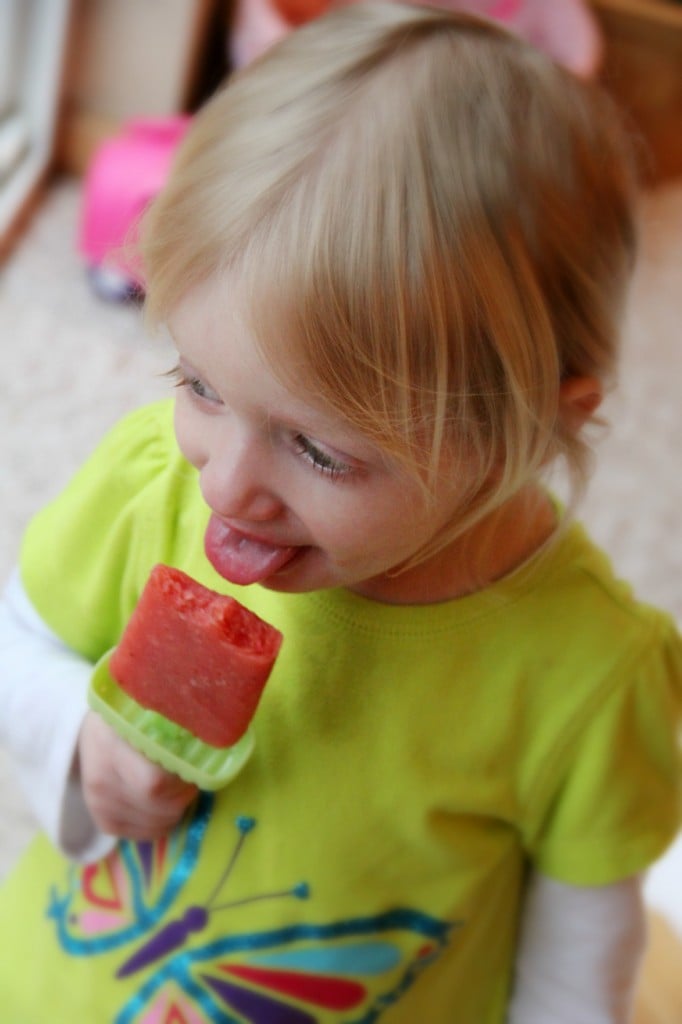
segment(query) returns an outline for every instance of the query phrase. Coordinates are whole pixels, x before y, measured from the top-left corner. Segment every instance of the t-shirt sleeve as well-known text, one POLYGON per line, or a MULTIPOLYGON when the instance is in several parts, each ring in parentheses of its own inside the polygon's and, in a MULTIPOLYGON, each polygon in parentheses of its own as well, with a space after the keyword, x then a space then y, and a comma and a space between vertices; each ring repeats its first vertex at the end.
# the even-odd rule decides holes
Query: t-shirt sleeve
POLYGON ((582 724, 552 795, 546 795, 547 805, 536 833, 526 838, 530 854, 538 869, 552 878, 577 885, 603 885, 641 872, 661 855, 680 827, 682 800, 680 725, 682 718, 682 642, 671 621, 661 616, 643 654, 627 670, 629 678, 615 687, 599 711, 582 724))
POLYGON ((28 527, 23 540, 20 559, 21 579, 31 602, 50 629, 69 647, 93 662, 117 642, 152 565, 167 558, 172 542, 176 493, 188 471, 173 443, 171 403, 161 402, 136 411, 116 424, 58 497, 37 514, 28 527))

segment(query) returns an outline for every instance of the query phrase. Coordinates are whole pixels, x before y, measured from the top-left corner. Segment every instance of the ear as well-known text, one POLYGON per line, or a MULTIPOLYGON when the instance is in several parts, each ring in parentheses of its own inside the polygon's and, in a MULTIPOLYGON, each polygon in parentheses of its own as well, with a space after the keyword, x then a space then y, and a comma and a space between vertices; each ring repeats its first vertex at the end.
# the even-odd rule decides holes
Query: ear
POLYGON ((601 404, 603 397, 603 389, 599 379, 591 377, 572 377, 567 379, 561 384, 559 405, 561 418, 568 429, 573 433, 578 433, 580 430, 601 404))

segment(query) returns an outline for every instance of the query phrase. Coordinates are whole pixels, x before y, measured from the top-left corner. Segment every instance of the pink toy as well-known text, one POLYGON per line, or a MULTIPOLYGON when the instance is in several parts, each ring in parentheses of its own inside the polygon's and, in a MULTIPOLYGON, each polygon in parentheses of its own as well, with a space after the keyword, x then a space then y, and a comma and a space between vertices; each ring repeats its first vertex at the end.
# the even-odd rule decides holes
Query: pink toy
POLYGON ((96 152, 84 180, 79 248, 85 259, 92 284, 98 295, 109 300, 124 300, 142 291, 140 272, 129 252, 135 240, 135 227, 144 209, 162 187, 167 177, 174 153, 190 123, 190 117, 179 116, 156 120, 134 120, 125 125, 121 134, 103 143, 96 152))
MULTIPOLYGON (((412 0, 448 9, 467 11, 502 22, 581 77, 591 77, 597 70, 601 56, 601 37, 595 20, 585 0, 412 0)), ((231 36, 231 56, 235 66, 241 67, 253 60, 303 20, 307 10, 313 15, 354 0, 242 0, 237 0, 231 36)))

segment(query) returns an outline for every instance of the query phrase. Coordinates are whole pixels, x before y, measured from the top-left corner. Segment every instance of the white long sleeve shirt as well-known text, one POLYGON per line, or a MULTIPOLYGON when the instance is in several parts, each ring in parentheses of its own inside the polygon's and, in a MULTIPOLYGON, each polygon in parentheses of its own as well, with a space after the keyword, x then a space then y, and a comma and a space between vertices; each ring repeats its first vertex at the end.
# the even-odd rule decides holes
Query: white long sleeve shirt
POLYGON ((45 624, 34 610, 16 573, 9 582, 0 609, 0 742, 8 751, 30 810, 51 841, 70 858, 82 861, 96 860, 105 855, 115 845, 115 839, 99 833, 87 810, 79 784, 75 754, 78 736, 87 707, 87 690, 93 666, 64 645, 45 624))

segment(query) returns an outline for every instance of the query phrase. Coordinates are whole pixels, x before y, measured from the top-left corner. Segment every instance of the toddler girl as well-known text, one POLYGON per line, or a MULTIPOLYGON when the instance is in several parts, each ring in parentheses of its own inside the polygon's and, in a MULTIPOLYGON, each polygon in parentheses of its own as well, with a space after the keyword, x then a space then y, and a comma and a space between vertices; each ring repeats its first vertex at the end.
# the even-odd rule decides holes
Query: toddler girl
POLYGON ((236 1024, 380 1024, 625 1023, 643 938, 638 875, 662 852, 678 828, 682 646, 670 618, 636 601, 602 555, 542 485, 543 473, 561 456, 573 470, 576 494, 587 470, 584 432, 615 369, 619 320, 634 255, 633 182, 625 139, 606 100, 525 43, 487 22, 421 7, 356 4, 308 24, 234 79, 199 114, 142 232, 149 316, 166 325, 177 349, 176 401, 138 410, 116 427, 62 495, 30 524, 2 618, 1 728, 49 838, 39 838, 0 891, 0 926, 7 945, 0 967, 3 1019, 11 1024, 48 1020, 236 1024), (203 793, 146 761, 85 706, 92 665, 116 644, 154 563, 170 563, 240 600, 283 632, 284 644, 255 719, 256 751, 241 773, 215 796, 203 793))

